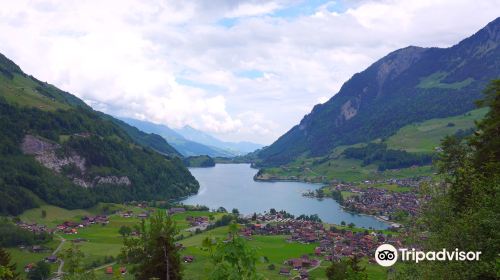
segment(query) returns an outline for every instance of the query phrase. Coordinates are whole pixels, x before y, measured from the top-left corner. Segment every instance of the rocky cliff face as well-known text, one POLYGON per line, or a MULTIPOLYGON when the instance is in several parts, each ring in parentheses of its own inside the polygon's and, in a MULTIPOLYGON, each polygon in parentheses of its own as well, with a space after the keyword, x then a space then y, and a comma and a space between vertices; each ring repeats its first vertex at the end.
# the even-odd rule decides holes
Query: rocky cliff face
POLYGON ((21 144, 21 148, 24 154, 34 155, 36 160, 45 167, 58 173, 62 173, 65 167, 77 169, 69 174, 66 174, 75 184, 85 188, 94 187, 98 185, 119 185, 130 186, 132 181, 126 176, 95 176, 93 179, 86 175, 86 159, 71 151, 70 155, 61 155, 56 152, 61 148, 59 144, 51 142, 45 139, 31 135, 26 135, 21 144))
POLYGON ((339 92, 324 104, 316 105, 311 112, 302 119, 299 125, 295 126, 271 145, 259 152, 260 166, 275 166, 285 164, 301 156, 322 156, 338 145, 345 145, 370 141, 379 138, 388 137, 405 125, 416 122, 462 114, 475 108, 475 100, 482 98, 482 92, 490 80, 500 78, 500 17, 475 34, 450 48, 422 48, 412 46, 394 51, 373 64, 362 72, 356 74, 342 86, 339 92))

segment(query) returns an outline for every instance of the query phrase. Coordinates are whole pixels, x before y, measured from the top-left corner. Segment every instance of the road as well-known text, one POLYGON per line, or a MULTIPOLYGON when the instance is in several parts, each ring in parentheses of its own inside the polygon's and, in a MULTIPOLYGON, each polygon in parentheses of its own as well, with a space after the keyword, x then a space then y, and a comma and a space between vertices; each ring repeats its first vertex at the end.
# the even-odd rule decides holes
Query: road
MULTIPOLYGON (((64 266, 64 260, 59 258, 59 264, 57 272, 54 273, 56 274, 55 276, 50 279, 52 280, 57 280, 62 279, 63 272, 62 270, 64 266)), ((61 241, 57 248, 53 251, 52 255, 58 256, 57 255, 62 248, 64 244, 66 241, 66 239, 65 239, 59 235, 57 235, 60 239, 61 241)))

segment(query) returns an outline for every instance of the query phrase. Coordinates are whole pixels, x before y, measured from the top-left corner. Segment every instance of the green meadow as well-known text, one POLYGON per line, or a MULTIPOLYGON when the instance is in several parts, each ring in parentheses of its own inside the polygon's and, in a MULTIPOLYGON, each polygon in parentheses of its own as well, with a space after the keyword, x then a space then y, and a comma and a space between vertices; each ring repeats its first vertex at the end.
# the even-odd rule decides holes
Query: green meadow
MULTIPOLYGON (((118 232, 121 226, 127 226, 132 227, 139 224, 141 220, 135 217, 125 218, 113 213, 109 218, 109 224, 105 225, 96 224, 78 230, 78 234, 72 235, 58 233, 54 240, 47 245, 51 250, 45 253, 34 253, 16 248, 9 249, 14 261, 18 264, 18 271, 23 272, 23 268, 27 263, 36 262, 51 254, 52 250, 60 244, 59 236, 65 239, 62 249, 66 249, 70 247, 73 239, 85 239, 85 241, 77 243, 84 254, 83 264, 90 269, 94 270, 99 279, 109 279, 113 277, 105 273, 106 267, 111 266, 116 270, 121 266, 115 262, 105 263, 103 259, 118 256, 123 245, 123 238, 118 232), (100 263, 96 268, 89 268, 94 263, 100 263)), ((187 211, 172 216, 183 238, 179 241, 186 248, 180 251, 181 256, 191 255, 195 257, 194 263, 183 263, 185 279, 205 279, 211 268, 209 253, 201 246, 202 240, 207 237, 225 239, 227 235, 228 227, 221 227, 195 234, 186 231, 190 226, 186 220, 187 216, 206 216, 213 215, 218 219, 222 214, 203 211, 187 211)), ((279 271, 285 260, 312 254, 317 244, 288 243, 285 236, 252 236, 248 243, 255 249, 257 257, 257 270, 268 279, 289 279, 290 277, 279 276, 279 271), (272 264, 276 267, 273 271, 267 267, 272 264)), ((68 210, 48 205, 44 205, 39 208, 29 210, 20 215, 21 220, 52 225, 56 225, 65 221, 79 221, 82 216, 101 214, 103 210, 130 210, 137 214, 145 211, 143 208, 113 204, 100 204, 94 208, 82 210, 68 210), (47 211, 44 219, 41 214, 42 210, 47 211)), ((377 266, 365 262, 367 269, 370 273, 370 279, 386 279, 386 271, 377 266)), ((311 271, 312 279, 325 279, 325 270, 329 263, 323 260, 320 266, 311 271)), ((57 264, 52 264, 52 271, 57 271, 57 264)), ((292 275, 298 275, 297 271, 292 271, 292 275)), ((131 275, 127 275, 126 279, 132 279, 131 275)))

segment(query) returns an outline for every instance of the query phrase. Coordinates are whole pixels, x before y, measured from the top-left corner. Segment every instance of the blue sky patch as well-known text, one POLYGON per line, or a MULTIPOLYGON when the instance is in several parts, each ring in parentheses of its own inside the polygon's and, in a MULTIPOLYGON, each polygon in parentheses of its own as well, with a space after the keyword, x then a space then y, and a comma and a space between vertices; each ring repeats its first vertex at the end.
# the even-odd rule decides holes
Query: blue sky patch
POLYGON ((264 76, 264 72, 260 71, 261 70, 251 69, 253 70, 248 70, 240 71, 236 73, 235 74, 239 77, 243 77, 251 79, 254 79, 259 78, 264 76))

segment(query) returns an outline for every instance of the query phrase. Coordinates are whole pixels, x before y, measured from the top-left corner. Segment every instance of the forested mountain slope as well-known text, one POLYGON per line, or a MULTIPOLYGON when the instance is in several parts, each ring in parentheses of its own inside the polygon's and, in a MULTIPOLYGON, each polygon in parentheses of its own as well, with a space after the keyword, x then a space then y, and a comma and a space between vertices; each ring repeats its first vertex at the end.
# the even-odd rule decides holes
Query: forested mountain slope
POLYGON ((157 135, 143 133, 135 128, 102 113, 93 110, 78 98, 23 73, 17 65, 1 54, 0 56, 0 213, 17 214, 28 208, 35 207, 40 198, 48 203, 72 209, 93 206, 97 201, 118 202, 130 200, 171 199, 194 193, 199 189, 198 183, 183 165, 176 152, 164 139, 157 135))
POLYGON ((356 74, 342 86, 339 92, 324 104, 316 105, 310 114, 306 115, 300 122, 270 146, 258 153, 260 166, 275 166, 288 163, 301 156, 313 157, 325 155, 337 146, 371 141, 375 139, 388 137, 407 124, 462 114, 473 109, 475 100, 480 99, 482 91, 490 80, 500 77, 500 18, 498 18, 472 36, 449 48, 431 48, 409 47, 395 51, 376 62, 365 70, 356 74))

